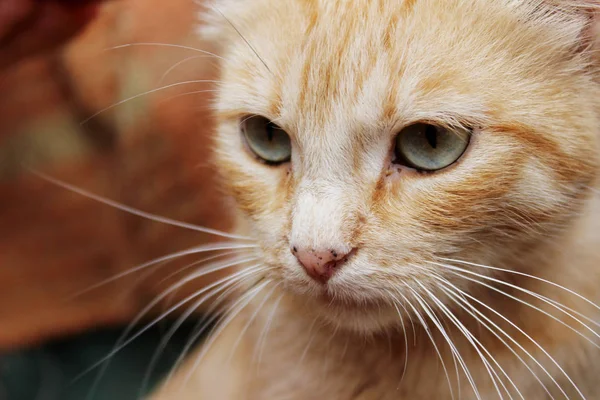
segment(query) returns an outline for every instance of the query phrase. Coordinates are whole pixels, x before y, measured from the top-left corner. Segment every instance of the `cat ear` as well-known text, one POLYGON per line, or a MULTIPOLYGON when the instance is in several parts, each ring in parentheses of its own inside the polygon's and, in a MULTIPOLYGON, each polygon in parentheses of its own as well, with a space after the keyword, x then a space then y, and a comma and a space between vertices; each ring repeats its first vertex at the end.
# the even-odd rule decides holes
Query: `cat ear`
POLYGON ((244 5, 248 3, 241 0, 209 0, 209 1, 195 0, 200 7, 199 14, 199 24, 196 31, 200 39, 208 43, 220 46, 226 43, 230 37, 232 29, 232 19, 238 19, 241 15, 245 14, 245 9, 244 5))
POLYGON ((600 68, 600 35, 600 0, 541 0, 550 6, 549 18, 556 18, 557 22, 563 26, 568 25, 567 31, 573 32, 575 34, 573 38, 574 42, 574 46, 577 51, 586 53, 593 58, 600 68))
POLYGON ((584 28, 582 37, 584 49, 588 49, 593 60, 596 66, 600 69, 600 0, 590 0, 589 8, 586 10, 587 14, 587 20, 586 25, 584 28))

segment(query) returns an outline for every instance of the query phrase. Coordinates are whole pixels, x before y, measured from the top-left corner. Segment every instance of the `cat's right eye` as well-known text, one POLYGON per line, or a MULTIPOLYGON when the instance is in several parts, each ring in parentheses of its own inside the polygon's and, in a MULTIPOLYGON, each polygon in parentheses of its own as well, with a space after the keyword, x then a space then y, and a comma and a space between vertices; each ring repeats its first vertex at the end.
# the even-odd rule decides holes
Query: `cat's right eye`
POLYGON ((266 118, 259 116, 253 116, 245 118, 242 122, 241 128, 249 148, 259 158, 269 164, 277 165, 287 162, 291 159, 291 141, 289 135, 277 125, 266 118))

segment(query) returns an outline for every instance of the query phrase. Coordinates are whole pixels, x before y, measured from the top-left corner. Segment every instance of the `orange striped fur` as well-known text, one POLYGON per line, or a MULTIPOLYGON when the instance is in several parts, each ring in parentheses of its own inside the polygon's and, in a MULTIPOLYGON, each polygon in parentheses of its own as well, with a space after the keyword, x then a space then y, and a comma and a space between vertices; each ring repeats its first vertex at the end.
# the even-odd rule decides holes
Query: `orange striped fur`
POLYGON ((600 4, 595 0, 224 0, 202 17, 208 21, 201 31, 204 39, 218 44, 223 61, 215 113, 219 122, 217 160, 227 188, 239 207, 242 231, 258 241, 260 261, 268 268, 262 278, 278 284, 264 301, 260 295, 230 323, 209 348, 200 346, 198 366, 195 358, 156 394, 156 399, 336 399, 385 400, 526 398, 599 399, 600 351, 589 342, 600 344, 598 309, 565 290, 539 280, 553 281, 597 303, 600 297, 600 208, 599 183, 600 87, 596 21, 600 4), (440 172, 423 174, 392 164, 394 135, 414 121, 474 128, 470 147, 457 163, 440 172), (275 121, 292 137, 292 162, 275 167, 258 162, 245 148, 239 122, 248 115, 261 115, 275 121), (325 287, 309 279, 290 250, 293 240, 308 246, 341 245, 358 250, 325 287), (469 303, 509 336, 501 336, 508 346, 465 310, 443 288, 463 291, 469 303), (562 304, 590 319, 578 316, 591 330, 551 305, 562 304), (516 287, 551 298, 556 304, 537 299, 516 287), (446 312, 452 312, 465 329, 458 328, 446 312), (270 326, 265 344, 261 344, 265 326, 270 326), (513 300, 518 297, 541 310, 513 300), (445 334, 453 339, 455 354, 445 334), (255 353, 263 346, 260 362, 255 353))

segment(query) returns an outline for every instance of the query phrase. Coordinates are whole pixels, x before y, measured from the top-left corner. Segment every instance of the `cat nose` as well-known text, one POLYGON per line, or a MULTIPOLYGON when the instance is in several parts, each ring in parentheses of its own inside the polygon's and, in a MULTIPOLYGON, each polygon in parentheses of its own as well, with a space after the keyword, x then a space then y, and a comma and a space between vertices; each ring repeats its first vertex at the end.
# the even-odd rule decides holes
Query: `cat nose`
POLYGON ((318 250, 293 246, 291 249, 292 252, 310 277, 322 283, 326 283, 341 266, 346 262, 349 255, 352 251, 349 252, 332 249, 322 250, 318 250))

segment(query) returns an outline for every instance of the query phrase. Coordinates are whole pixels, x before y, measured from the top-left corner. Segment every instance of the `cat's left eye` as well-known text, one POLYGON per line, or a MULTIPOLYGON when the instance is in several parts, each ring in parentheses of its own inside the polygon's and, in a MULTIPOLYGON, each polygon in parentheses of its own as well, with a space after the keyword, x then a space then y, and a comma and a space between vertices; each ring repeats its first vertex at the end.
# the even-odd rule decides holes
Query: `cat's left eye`
POLYGON ((469 145, 471 134, 470 130, 462 128, 451 129, 426 123, 416 123, 405 128, 397 135, 395 145, 396 162, 420 171, 429 172, 437 171, 445 168, 456 162, 463 154, 469 145))
POLYGON ((259 116, 252 116, 244 119, 242 123, 242 130, 249 147, 256 156, 270 164, 279 164, 287 162, 291 159, 291 141, 289 135, 277 125, 266 118, 259 116))

